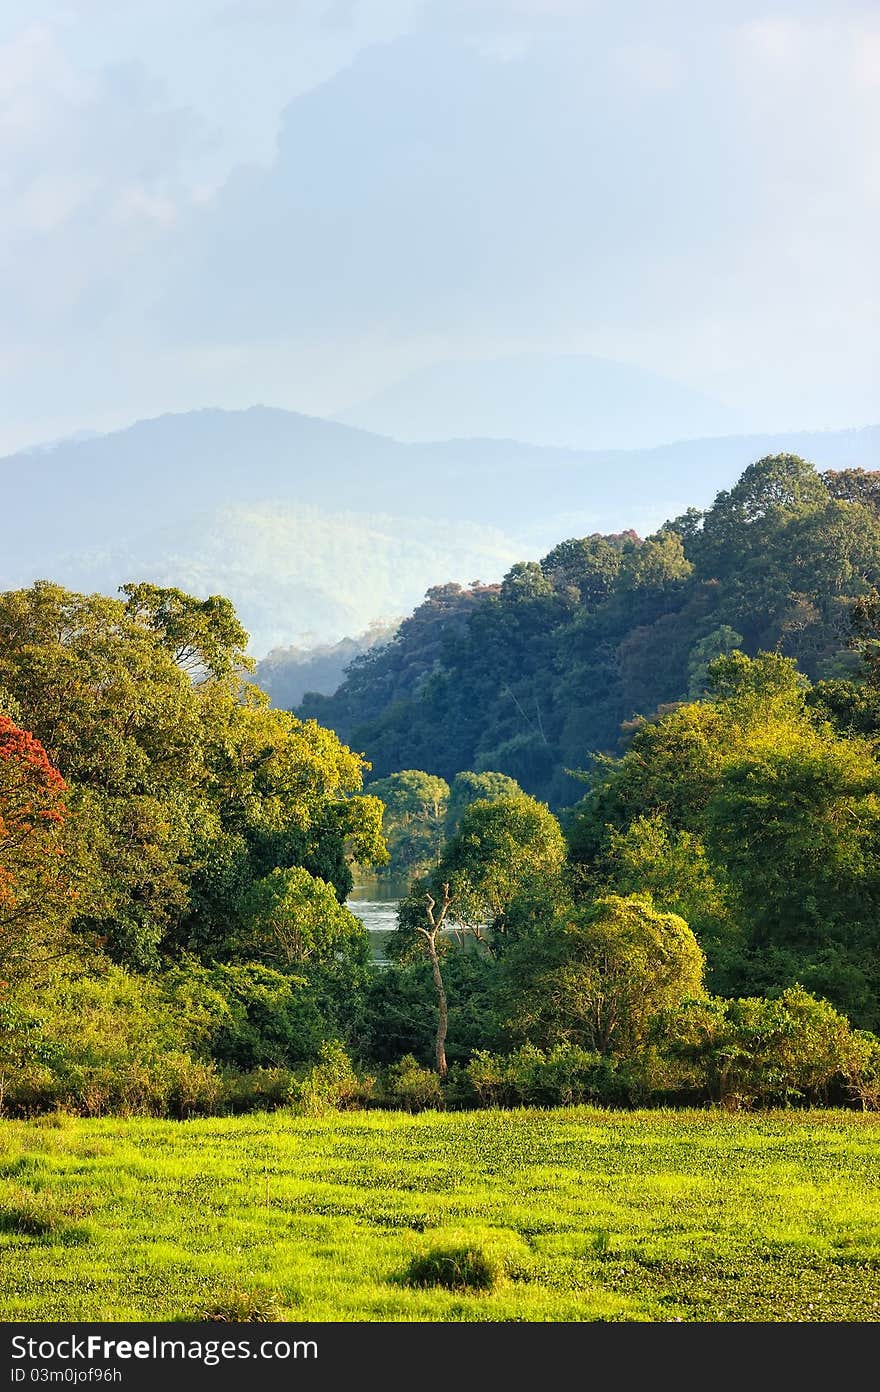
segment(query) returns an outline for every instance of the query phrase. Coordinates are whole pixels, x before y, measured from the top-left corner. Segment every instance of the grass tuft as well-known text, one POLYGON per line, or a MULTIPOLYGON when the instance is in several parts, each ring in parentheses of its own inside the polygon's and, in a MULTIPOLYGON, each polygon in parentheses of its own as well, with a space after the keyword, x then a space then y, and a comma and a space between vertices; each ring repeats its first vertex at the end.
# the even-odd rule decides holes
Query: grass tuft
POLYGON ((478 1233, 448 1234, 433 1242, 426 1251, 413 1257, 404 1276, 405 1284, 417 1287, 437 1286, 454 1291, 492 1291, 516 1274, 522 1274, 528 1262, 528 1252, 516 1234, 497 1232, 483 1236, 478 1233))
POLYGON ((272 1293, 264 1290, 233 1290, 222 1293, 216 1304, 203 1311, 198 1318, 204 1322, 239 1323, 265 1323, 278 1322, 283 1319, 283 1313, 277 1300, 272 1293))
POLYGON ((82 1245, 90 1240, 91 1232, 87 1225, 80 1223, 71 1223, 69 1214, 62 1211, 48 1193, 33 1191, 15 1186, 0 1203, 0 1232, 18 1237, 27 1237, 68 1246, 82 1245))

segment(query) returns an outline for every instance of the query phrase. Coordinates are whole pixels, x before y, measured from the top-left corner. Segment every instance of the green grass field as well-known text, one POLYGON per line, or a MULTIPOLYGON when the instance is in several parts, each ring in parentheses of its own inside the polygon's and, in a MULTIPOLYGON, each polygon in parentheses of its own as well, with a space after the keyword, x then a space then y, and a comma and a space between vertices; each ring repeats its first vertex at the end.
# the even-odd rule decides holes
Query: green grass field
POLYGON ((406 1115, 372 1112, 309 1120, 282 1113, 187 1122, 66 1119, 0 1123, 0 1318, 135 1320, 201 1319, 217 1310, 301 1320, 880 1320, 880 1117, 842 1112, 788 1112, 745 1118, 717 1112, 611 1112, 578 1110, 406 1115), (454 1230, 485 1241, 488 1228, 520 1248, 511 1278, 489 1293, 409 1287, 400 1280, 410 1260, 454 1230))

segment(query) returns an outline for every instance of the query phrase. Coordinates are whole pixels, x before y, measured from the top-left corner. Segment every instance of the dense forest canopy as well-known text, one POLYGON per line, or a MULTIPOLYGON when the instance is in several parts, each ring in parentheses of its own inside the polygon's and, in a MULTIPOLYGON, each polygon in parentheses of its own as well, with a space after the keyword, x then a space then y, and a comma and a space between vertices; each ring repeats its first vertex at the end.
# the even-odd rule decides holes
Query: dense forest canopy
POLYGON ((31 588, 0 595, 0 705, 36 742, 31 764, 43 757, 65 789, 64 876, 69 885, 66 926, 82 944, 97 943, 117 962, 143 971, 172 949, 223 959, 252 931, 251 897, 266 877, 298 867, 343 901, 351 884, 350 858, 384 858, 378 799, 360 796, 363 761, 343 746, 331 732, 269 707, 264 695, 247 681, 246 637, 228 600, 203 600, 146 584, 127 586, 123 599, 79 595, 42 581, 31 588))
POLYGON ((123 585, 118 598, 79 594, 46 581, 0 595, 0 1108, 154 1111, 180 1115, 293 1102, 308 1109, 382 1101, 406 1107, 599 1100, 605 1103, 723 1101, 731 1105, 827 1101, 880 1105, 880 994, 880 477, 857 470, 823 475, 792 455, 759 460, 704 516, 690 511, 643 540, 632 532, 564 541, 538 562, 515 564, 500 585, 438 586, 388 646, 359 658, 337 697, 312 704, 361 741, 376 768, 317 720, 274 708, 252 679, 247 636, 231 603, 145 582, 123 585), (406 877, 397 923, 381 964, 373 960, 365 928, 346 903, 356 871, 406 877))
POLYGON ((372 762, 374 778, 414 767, 450 781, 463 769, 508 773, 528 791, 559 807, 574 802, 580 789, 568 771, 582 769, 594 751, 614 751, 629 723, 668 704, 701 695, 712 658, 738 648, 750 655, 769 649, 794 658, 811 680, 844 677, 853 672, 850 614, 853 604, 880 583, 880 476, 857 469, 820 473, 796 455, 776 455, 759 460, 703 514, 692 508, 644 540, 632 532, 564 541, 540 560, 514 565, 500 586, 436 586, 389 644, 357 658, 334 697, 307 696, 298 712, 329 725, 372 762))

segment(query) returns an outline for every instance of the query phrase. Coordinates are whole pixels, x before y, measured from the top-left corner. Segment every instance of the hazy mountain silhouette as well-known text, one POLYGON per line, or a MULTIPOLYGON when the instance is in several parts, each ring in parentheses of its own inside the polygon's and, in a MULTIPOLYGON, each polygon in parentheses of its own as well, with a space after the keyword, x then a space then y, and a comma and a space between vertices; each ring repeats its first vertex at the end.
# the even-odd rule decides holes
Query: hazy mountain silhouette
POLYGON ((78 439, 0 459, 4 505, 0 530, 0 587, 19 586, 41 577, 111 592, 123 581, 147 577, 200 592, 226 592, 235 600, 260 652, 274 645, 337 639, 363 630, 374 619, 407 611, 435 582, 498 578, 514 559, 535 555, 565 536, 632 526, 646 532, 693 503, 705 505, 756 457, 789 449, 824 467, 880 467, 880 428, 691 440, 649 450, 583 451, 543 448, 514 441, 470 439, 408 445, 344 425, 271 408, 255 407, 245 411, 201 410, 143 421, 108 435, 78 439))
POLYGON ((577 449, 646 448, 661 442, 731 434, 744 424, 736 412, 698 392, 634 366, 589 356, 522 355, 479 362, 445 362, 422 369, 365 401, 336 414, 340 421, 408 441, 436 440, 448 435, 515 439, 534 444, 577 449))

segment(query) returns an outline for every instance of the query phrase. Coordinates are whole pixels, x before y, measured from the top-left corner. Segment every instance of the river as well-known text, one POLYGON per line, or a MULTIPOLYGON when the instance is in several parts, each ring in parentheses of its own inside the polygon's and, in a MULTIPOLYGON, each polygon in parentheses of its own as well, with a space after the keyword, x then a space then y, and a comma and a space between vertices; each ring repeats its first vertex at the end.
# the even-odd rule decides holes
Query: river
POLYGON ((369 935, 374 959, 378 964, 387 965, 386 944, 391 933, 396 930, 398 904, 408 888, 407 883, 381 882, 373 881, 353 886, 347 904, 352 913, 362 921, 369 935))

